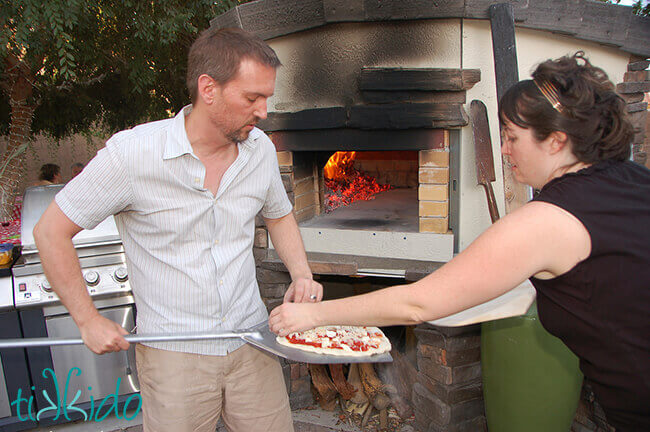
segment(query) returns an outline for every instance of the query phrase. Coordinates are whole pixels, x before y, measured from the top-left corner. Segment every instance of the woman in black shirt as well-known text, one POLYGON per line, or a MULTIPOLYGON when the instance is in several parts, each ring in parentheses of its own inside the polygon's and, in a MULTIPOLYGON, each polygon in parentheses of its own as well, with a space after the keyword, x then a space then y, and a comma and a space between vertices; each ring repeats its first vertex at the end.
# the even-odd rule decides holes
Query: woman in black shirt
POLYGON ((581 368, 610 422, 619 431, 650 431, 650 232, 650 170, 629 161, 633 129, 627 118, 625 103, 617 94, 604 71, 592 66, 580 51, 573 56, 544 62, 537 67, 531 80, 522 81, 509 89, 501 101, 499 113, 503 132, 502 153, 509 159, 516 179, 541 191, 534 200, 495 223, 454 259, 427 277, 412 284, 392 287, 364 295, 314 304, 286 303, 272 311, 269 321, 272 330, 281 335, 326 324, 369 325, 414 324, 447 316, 497 297, 530 278, 538 293, 537 303, 540 320, 547 330, 561 339, 580 359, 581 368))

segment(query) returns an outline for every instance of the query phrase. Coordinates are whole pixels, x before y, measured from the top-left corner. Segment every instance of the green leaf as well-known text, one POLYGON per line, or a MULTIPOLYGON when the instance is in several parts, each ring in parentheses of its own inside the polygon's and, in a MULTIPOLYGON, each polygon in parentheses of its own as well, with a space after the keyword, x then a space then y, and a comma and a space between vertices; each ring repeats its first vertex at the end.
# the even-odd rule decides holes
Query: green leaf
MULTIPOLYGON (((36 63, 32 65, 33 75, 28 81, 34 83, 39 104, 33 116, 32 131, 45 133, 61 137, 80 131, 88 131, 100 124, 110 133, 144 121, 162 118, 189 102, 185 85, 186 59, 189 46, 199 31, 208 28, 211 18, 239 3, 232 0, 196 0, 192 1, 128 0, 5 0, 0 6, 0 60, 10 52, 25 53, 25 58, 36 63)), ((0 133, 8 129, 9 115, 3 115, 2 102, 4 96, 0 93, 0 133)))

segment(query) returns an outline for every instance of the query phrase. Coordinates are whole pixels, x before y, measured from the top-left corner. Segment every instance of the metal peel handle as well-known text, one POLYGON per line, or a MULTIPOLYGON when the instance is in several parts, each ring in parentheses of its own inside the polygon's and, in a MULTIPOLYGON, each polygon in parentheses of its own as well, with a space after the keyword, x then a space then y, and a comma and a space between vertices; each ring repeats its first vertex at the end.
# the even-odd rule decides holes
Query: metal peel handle
MULTIPOLYGON (((252 337, 259 337, 259 332, 243 331, 232 331, 230 332, 209 332, 175 333, 145 334, 125 335, 124 338, 127 342, 133 343, 146 342, 159 342, 220 339, 241 338, 245 336, 252 337)), ((51 346, 74 345, 82 345, 84 341, 80 338, 28 338, 26 339, 4 339, 0 340, 0 349, 9 348, 27 348, 51 346)))

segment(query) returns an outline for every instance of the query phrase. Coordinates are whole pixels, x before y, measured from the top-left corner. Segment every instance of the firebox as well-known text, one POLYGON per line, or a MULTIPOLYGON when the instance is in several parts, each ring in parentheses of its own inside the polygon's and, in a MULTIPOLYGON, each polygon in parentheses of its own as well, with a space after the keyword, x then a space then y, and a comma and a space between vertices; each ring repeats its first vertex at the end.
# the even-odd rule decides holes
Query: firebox
MULTIPOLYGON (((454 234, 458 226, 458 130, 420 128, 399 130, 363 130, 347 129, 295 131, 287 130, 272 131, 271 136, 277 148, 281 174, 295 211, 307 253, 322 254, 319 258, 328 261, 339 261, 344 256, 354 256, 358 273, 403 276, 417 268, 427 272, 450 260, 456 247, 454 234)), ((273 255, 273 247, 269 238, 269 246, 273 255)))
MULTIPOLYGON (((453 180, 450 182, 449 152, 443 148, 426 150, 352 151, 280 152, 279 157, 283 178, 293 202, 305 246, 308 252, 444 262, 452 258, 454 243, 453 229, 450 224, 453 180)), ((443 142, 448 133, 442 131, 443 142)))

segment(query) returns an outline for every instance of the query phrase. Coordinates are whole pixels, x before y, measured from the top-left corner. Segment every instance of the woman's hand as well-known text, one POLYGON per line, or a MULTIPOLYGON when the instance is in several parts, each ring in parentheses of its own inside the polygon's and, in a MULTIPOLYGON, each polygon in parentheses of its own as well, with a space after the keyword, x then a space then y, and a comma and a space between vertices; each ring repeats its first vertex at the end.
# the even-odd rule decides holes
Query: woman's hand
POLYGON ((319 325, 317 321, 317 316, 316 311, 320 304, 318 303, 296 303, 286 302, 272 310, 269 317, 269 326, 270 330, 280 336, 285 336, 291 333, 311 329, 319 325))

